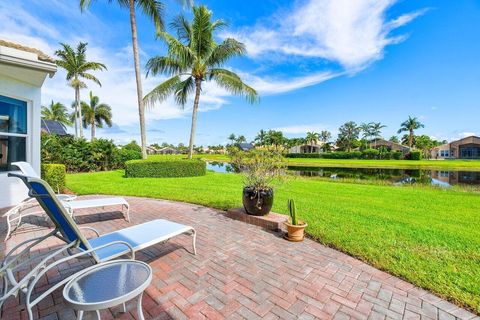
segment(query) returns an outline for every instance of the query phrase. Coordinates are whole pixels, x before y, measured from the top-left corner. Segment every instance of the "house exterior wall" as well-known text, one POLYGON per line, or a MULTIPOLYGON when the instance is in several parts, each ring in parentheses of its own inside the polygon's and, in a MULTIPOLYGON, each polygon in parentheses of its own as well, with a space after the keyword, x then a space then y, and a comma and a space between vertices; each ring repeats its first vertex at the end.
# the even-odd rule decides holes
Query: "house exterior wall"
POLYGON ((470 136, 450 143, 439 146, 433 149, 431 153, 432 158, 441 160, 448 159, 480 159, 480 137, 470 136))
MULTIPOLYGON (((0 73, 0 95, 7 97, 27 102, 27 134, 28 134, 26 146, 27 150, 26 154, 27 160, 37 172, 40 172, 40 124, 41 102, 41 88, 36 86, 10 78, 0 73)), ((7 177, 7 172, 0 172, 0 208, 11 206, 19 202, 27 197, 27 189, 23 183, 18 179, 7 177)))

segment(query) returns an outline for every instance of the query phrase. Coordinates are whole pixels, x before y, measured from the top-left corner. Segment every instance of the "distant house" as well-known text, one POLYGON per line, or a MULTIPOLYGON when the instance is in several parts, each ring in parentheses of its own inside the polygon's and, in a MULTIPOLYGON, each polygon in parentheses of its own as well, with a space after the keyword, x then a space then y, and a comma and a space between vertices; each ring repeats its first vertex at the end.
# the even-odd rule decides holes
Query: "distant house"
POLYGON ((254 148, 254 145, 251 143, 240 143, 237 145, 240 150, 244 151, 248 151, 254 148))
POLYGON ((317 153, 321 153, 323 152, 322 148, 324 144, 323 142, 317 143, 319 142, 314 142, 316 143, 307 143, 291 147, 288 152, 291 153, 301 153, 306 154, 308 153, 312 154, 317 153))
POLYGON ((158 154, 159 150, 152 146, 147 146, 146 149, 147 154, 151 155, 156 154, 158 154))
POLYGON ((45 133, 59 135, 59 136, 63 136, 68 135, 63 125, 57 121, 51 120, 46 120, 42 119, 41 122, 41 131, 45 133))
POLYGON ((157 153, 160 154, 177 154, 180 152, 176 149, 171 147, 166 147, 159 149, 157 153))
POLYGON ((371 147, 377 149, 383 147, 391 151, 399 151, 403 153, 408 153, 410 150, 410 148, 401 144, 389 141, 382 139, 375 139, 371 141, 370 142, 371 147))
POLYGON ((480 159, 480 137, 474 136, 470 136, 465 138, 441 145, 432 149, 431 154, 432 159, 480 159))

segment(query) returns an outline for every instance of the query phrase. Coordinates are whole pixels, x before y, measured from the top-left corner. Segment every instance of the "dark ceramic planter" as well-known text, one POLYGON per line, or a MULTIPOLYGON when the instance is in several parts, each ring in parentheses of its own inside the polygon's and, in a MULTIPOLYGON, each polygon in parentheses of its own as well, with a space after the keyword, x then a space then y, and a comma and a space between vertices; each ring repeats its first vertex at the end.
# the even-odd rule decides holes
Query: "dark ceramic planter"
POLYGON ((256 193, 252 187, 245 187, 243 190, 243 204, 245 209, 247 213, 251 215, 262 216, 267 215, 270 211, 273 205, 273 197, 274 199, 273 189, 268 189, 257 192, 256 193))

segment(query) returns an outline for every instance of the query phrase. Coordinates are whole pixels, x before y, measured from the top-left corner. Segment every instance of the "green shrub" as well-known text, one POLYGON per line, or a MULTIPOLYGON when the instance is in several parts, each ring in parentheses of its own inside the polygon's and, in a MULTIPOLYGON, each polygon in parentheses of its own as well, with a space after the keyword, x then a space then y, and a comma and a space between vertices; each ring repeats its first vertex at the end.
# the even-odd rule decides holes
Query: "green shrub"
POLYGON ((65 165, 61 164, 41 164, 41 175, 42 179, 46 181, 52 188, 55 192, 60 193, 64 191, 65 187, 65 183, 66 169, 65 165))
POLYGON ((391 151, 391 158, 396 160, 400 160, 402 158, 403 154, 401 151, 391 151))
POLYGON ((405 160, 421 160, 422 155, 421 151, 411 151, 405 155, 405 160))
POLYGON ((142 155, 140 151, 129 149, 123 148, 119 150, 118 149, 116 156, 116 163, 118 167, 124 168, 126 162, 130 160, 135 160, 142 159, 142 155))
POLYGON ((75 138, 69 135, 65 136, 61 136, 46 134, 42 134, 41 139, 41 157, 42 163, 56 163, 65 165, 67 172, 86 172, 111 170, 119 168, 124 168, 124 163, 129 160, 137 159, 141 159, 141 148, 133 142, 119 149, 117 147, 112 140, 102 139, 96 139, 92 142, 82 139, 75 138))
POLYGON ((206 174, 206 163, 203 161, 194 159, 196 160, 130 160, 125 163, 125 173, 126 177, 134 177, 138 178, 143 177, 161 178, 170 177, 181 177, 202 176, 206 174))
POLYGON ((362 158, 367 159, 377 159, 379 157, 380 153, 380 151, 376 149, 366 149, 362 151, 362 158))

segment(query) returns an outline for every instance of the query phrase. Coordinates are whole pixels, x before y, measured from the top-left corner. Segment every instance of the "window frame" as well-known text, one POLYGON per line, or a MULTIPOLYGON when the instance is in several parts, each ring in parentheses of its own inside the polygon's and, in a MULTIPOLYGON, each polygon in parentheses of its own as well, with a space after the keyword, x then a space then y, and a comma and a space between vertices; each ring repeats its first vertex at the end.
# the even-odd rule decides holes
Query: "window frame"
MULTIPOLYGON (((25 134, 5 132, 0 132, 0 136, 7 137, 16 137, 25 138, 25 148, 26 148, 25 152, 26 162, 32 163, 32 155, 31 151, 32 141, 31 142, 32 134, 31 136, 32 128, 32 121, 31 117, 33 116, 32 107, 33 103, 30 100, 16 96, 10 95, 0 91, 0 98, 4 97, 8 99, 16 100, 25 104, 26 108, 26 132, 25 134)), ((0 171, 0 175, 5 175, 9 172, 12 172, 16 170, 7 170, 5 171, 0 171)))

